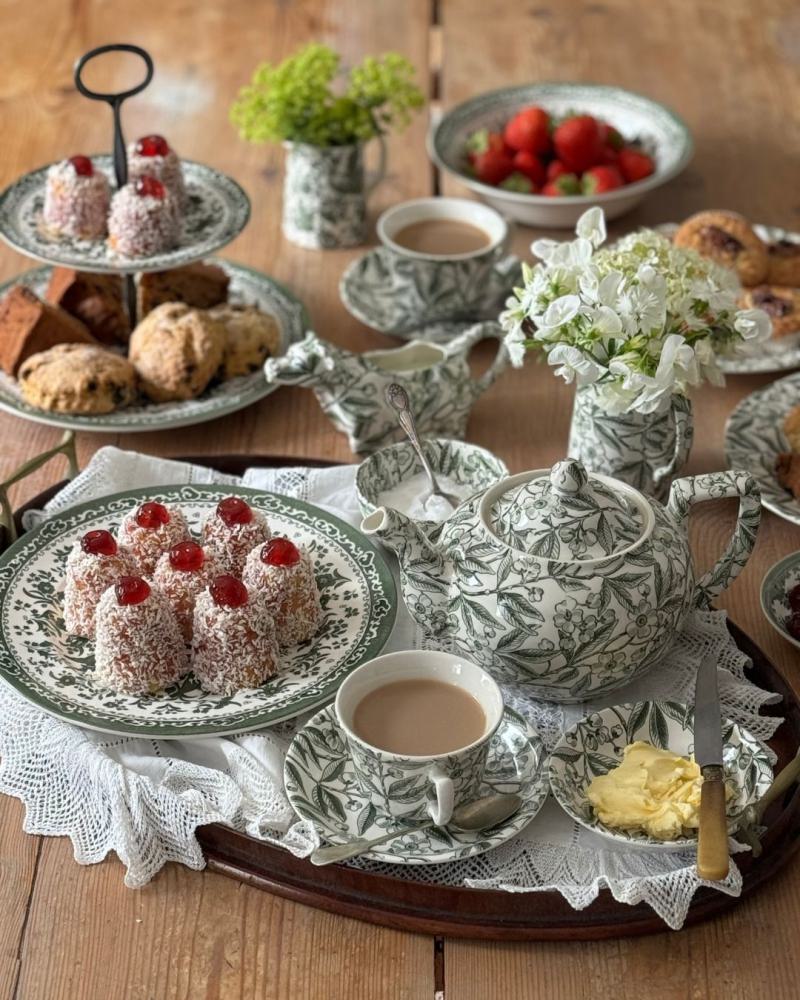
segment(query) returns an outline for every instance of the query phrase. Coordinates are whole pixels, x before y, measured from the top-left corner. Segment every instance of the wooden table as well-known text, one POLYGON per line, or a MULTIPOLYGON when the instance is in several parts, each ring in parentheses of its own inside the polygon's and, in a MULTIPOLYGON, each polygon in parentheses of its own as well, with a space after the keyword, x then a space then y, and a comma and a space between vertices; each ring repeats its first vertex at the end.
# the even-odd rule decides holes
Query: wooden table
MULTIPOLYGON (((149 90, 126 107, 126 133, 164 132, 180 152, 230 172, 247 188, 253 201, 252 223, 225 253, 284 280, 306 301, 319 334, 358 350, 392 343, 349 318, 337 296, 338 277, 357 252, 303 252, 280 237, 281 150, 242 144, 226 120, 230 101, 259 59, 278 59, 310 39, 329 41, 349 60, 393 48, 409 56, 432 100, 448 106, 484 89, 533 80, 586 80, 627 86, 674 106, 694 130, 698 153, 687 171, 624 221, 625 227, 679 218, 701 207, 729 207, 764 222, 800 228, 800 203, 796 198, 800 45, 800 13, 792 0, 632 3, 628 0, 403 0, 371 4, 349 0, 207 0, 79 2, 0 0, 0 89, 3 185, 28 169, 72 153, 109 148, 110 113, 75 94, 70 65, 84 49, 110 41, 138 42, 153 54, 157 73, 149 90)), ((142 891, 125 890, 118 860, 84 868, 75 865, 68 840, 27 836, 19 802, 2 796, 0 807, 0 998, 136 1000, 171 998, 445 998, 452 1000, 529 997, 708 998, 796 997, 800 902, 800 863, 724 919, 677 934, 586 945, 499 945, 426 938, 373 927, 292 904, 211 873, 170 866, 142 891)), ((268 452, 349 460, 351 456, 306 390, 282 390, 253 408, 195 429, 114 438, 80 435, 80 463, 108 443, 158 454, 268 452)), ((474 410, 468 437, 501 455, 513 471, 550 464, 564 454, 572 394, 544 368, 533 364, 502 379, 474 410)), ((758 608, 758 584, 768 565, 800 543, 800 531, 766 513, 751 565, 725 597, 726 607, 800 688, 796 653, 767 626, 758 608)), ((400 199, 436 192, 464 194, 456 183, 437 176, 424 153, 425 115, 390 145, 390 175, 374 196, 375 212, 400 199)), ((690 472, 721 468, 724 419, 739 399, 770 380, 766 377, 738 377, 724 389, 703 389, 695 400, 697 434, 690 472)), ((0 476, 57 441, 58 432, 0 415, 0 476)), ((719 552, 732 517, 732 506, 698 510, 692 529, 699 565, 719 552)), ((61 474, 50 467, 28 481, 16 496, 19 503, 61 474)), ((18 254, 1 249, 0 276, 10 278, 28 265, 18 254)), ((517 249, 524 254, 533 232, 517 232, 517 249)))

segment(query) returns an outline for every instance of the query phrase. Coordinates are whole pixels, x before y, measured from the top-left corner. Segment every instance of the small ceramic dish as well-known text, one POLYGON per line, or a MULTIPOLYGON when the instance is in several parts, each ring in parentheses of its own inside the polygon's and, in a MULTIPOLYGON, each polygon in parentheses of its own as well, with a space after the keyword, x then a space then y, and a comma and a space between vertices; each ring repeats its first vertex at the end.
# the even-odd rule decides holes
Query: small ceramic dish
MULTIPOLYGON (((696 848, 697 838, 688 836, 671 841, 661 841, 639 831, 610 828, 597 818, 586 794, 588 786, 595 776, 607 773, 621 762, 625 746, 639 740, 684 756, 692 755, 694 744, 694 708, 677 703, 664 701, 618 705, 592 713, 566 732, 552 752, 549 762, 549 776, 552 793, 564 810, 575 820, 587 829, 626 847, 634 845, 665 851, 690 850, 696 848)), ((760 799, 771 785, 773 775, 767 748, 737 723, 723 719, 723 758, 726 784, 730 791, 727 807, 729 831, 734 831, 746 809, 760 799)))
MULTIPOLYGON (((422 445, 435 473, 464 486, 464 499, 487 488, 509 474, 506 465, 489 451, 476 445, 456 440, 440 439, 426 439, 422 445)), ((385 447, 374 453, 362 462, 356 473, 356 491, 361 513, 366 517, 382 505, 379 496, 413 477, 423 473, 422 466, 411 444, 406 441, 385 447)), ((432 527, 437 522, 419 520, 419 525, 432 527)))
POLYGON ((760 590, 760 601, 764 615, 775 630, 784 638, 796 647, 800 649, 800 641, 792 636, 786 629, 786 623, 792 612, 788 599, 789 592, 800 583, 800 550, 788 555, 771 567, 764 576, 760 590))
POLYGON ((631 209, 649 194, 682 171, 690 160, 693 150, 693 142, 687 125, 666 107, 648 98, 617 87, 570 83, 538 83, 500 89, 479 95, 449 110, 432 129, 428 138, 428 153, 439 167, 451 174, 504 215, 524 224, 558 228, 572 228, 585 210, 594 204, 603 207, 607 221, 615 219, 631 209), (617 128, 627 140, 638 139, 656 160, 656 171, 643 180, 601 195, 553 197, 515 192, 481 183, 467 172, 466 145, 469 135, 482 128, 498 131, 520 108, 536 104, 557 117, 572 112, 592 114, 617 128))

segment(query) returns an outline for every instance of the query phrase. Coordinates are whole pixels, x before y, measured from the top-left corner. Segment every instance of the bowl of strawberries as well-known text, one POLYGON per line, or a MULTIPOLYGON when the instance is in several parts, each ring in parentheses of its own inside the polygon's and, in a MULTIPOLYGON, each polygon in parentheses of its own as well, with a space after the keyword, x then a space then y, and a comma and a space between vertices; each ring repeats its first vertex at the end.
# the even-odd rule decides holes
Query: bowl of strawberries
POLYGON ((656 101, 620 88, 590 84, 540 83, 493 90, 466 101, 447 112, 429 133, 428 146, 432 159, 503 214, 526 225, 571 229, 589 205, 602 205, 607 219, 617 218, 637 205, 648 193, 677 175, 691 159, 693 144, 689 129, 679 117, 656 101))

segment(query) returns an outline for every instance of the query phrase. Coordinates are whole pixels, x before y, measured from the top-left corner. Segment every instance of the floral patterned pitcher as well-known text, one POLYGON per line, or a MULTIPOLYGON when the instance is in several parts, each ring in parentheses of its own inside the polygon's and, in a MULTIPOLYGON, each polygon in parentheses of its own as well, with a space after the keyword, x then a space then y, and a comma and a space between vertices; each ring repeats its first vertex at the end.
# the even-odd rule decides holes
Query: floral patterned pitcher
POLYGON ((611 415, 598 405, 591 385, 577 389, 569 437, 568 454, 582 462, 586 468, 621 480, 641 491, 660 500, 666 497, 673 477, 678 475, 688 460, 693 436, 692 409, 688 398, 678 395, 672 395, 670 408, 664 413, 648 414, 633 412, 611 415))
POLYGON ((365 242, 367 229, 366 197, 384 176, 386 153, 384 141, 378 136, 380 160, 376 173, 365 176, 362 143, 324 147, 298 143, 284 143, 287 152, 283 199, 282 229, 287 239, 302 247, 317 249, 357 246, 365 242))

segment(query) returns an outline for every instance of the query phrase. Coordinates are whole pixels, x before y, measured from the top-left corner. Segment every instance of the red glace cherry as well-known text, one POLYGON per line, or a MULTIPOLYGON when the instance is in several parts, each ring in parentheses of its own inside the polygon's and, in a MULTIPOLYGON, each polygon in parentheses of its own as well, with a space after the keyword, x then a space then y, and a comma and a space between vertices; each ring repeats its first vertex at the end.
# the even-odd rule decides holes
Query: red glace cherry
POLYGON ((169 523, 170 517, 168 510, 163 504, 156 502, 146 502, 139 507, 135 514, 135 522, 141 527, 148 529, 156 529, 169 523))
POLYGON ((115 592, 118 604, 122 606, 137 605, 145 601, 150 595, 151 589, 147 582, 140 577, 134 576, 121 576, 115 585, 115 592))
POLYGON ((151 196, 159 199, 163 199, 165 195, 165 188, 161 181, 156 178, 149 175, 143 175, 136 180, 135 185, 136 194, 141 197, 151 196))
POLYGON ((92 162, 90 158, 82 155, 71 156, 68 161, 72 166, 77 175, 82 176, 91 177, 94 171, 92 162))
POLYGON ((798 584, 789 591, 787 595, 788 604, 793 612, 800 612, 800 584, 798 584))
POLYGON ((248 591, 244 584, 232 575, 220 575, 213 580, 209 588, 212 599, 217 606, 235 608, 245 605, 248 601, 248 591))
POLYGON ((88 531, 81 539, 81 547, 83 551, 89 554, 97 555, 114 556, 117 552, 117 544, 112 534, 108 531, 104 529, 88 531))
POLYGON ((217 514, 228 527, 250 523, 253 519, 253 512, 249 505, 242 499, 236 496, 232 496, 221 500, 216 509, 217 514))
POLYGON ((169 563, 174 570, 186 572, 200 571, 205 561, 205 555, 202 547, 194 541, 189 540, 175 544, 169 551, 169 563))
POLYGON ((155 134, 145 136, 139 139, 136 144, 135 150, 137 154, 146 157, 165 156, 170 152, 170 148, 164 137, 155 134))
POLYGON ((301 558, 300 552, 294 544, 288 539, 280 537, 271 538, 262 548, 260 555, 261 561, 267 565, 276 566, 290 566, 296 564, 301 558))

